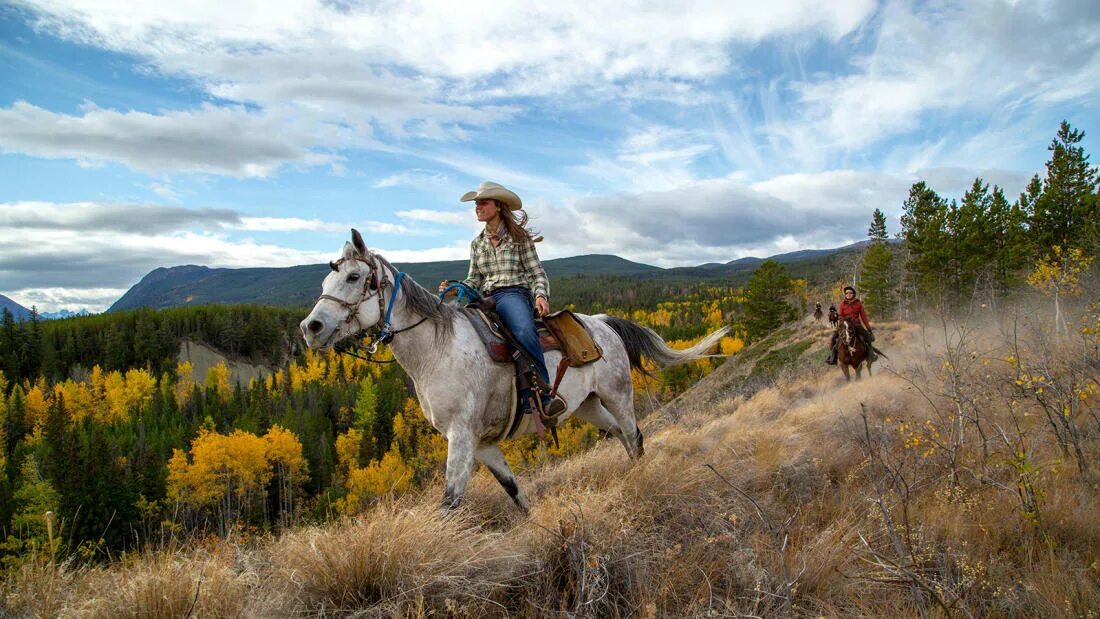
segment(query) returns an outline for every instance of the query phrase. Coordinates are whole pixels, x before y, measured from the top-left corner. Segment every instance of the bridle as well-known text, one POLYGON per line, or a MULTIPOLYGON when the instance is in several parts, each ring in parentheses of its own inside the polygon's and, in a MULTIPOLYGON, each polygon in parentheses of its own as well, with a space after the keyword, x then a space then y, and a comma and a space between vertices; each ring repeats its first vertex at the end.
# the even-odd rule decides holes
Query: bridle
MULTIPOLYGON (((328 300, 336 303, 346 310, 347 314, 341 324, 348 325, 354 324, 358 328, 350 332, 354 334, 361 333, 381 324, 378 334, 373 337, 367 349, 368 357, 362 357, 349 350, 332 347, 338 352, 378 363, 390 363, 394 361, 380 361, 369 357, 377 351, 378 343, 388 343, 396 334, 413 329, 428 319, 427 315, 412 325, 393 331, 390 320, 395 301, 400 289, 401 280, 407 275, 399 270, 392 285, 394 289, 387 304, 384 298, 384 290, 391 286, 391 282, 380 275, 382 271, 380 262, 375 254, 368 252, 366 260, 358 256, 344 257, 328 264, 334 272, 338 272, 341 265, 346 262, 360 262, 368 266, 371 272, 369 284, 364 284, 356 301, 349 301, 324 293, 319 296, 315 304, 321 300, 328 300), (372 298, 377 298, 380 318, 378 323, 365 326, 359 320, 359 308, 372 298)), ((324 343, 326 348, 341 330, 338 326, 324 343)))
MULTIPOLYGON (((321 300, 328 300, 341 306, 347 313, 341 324, 350 325, 354 322, 357 327, 352 333, 363 331, 374 325, 365 326, 358 320, 359 307, 369 299, 377 297, 379 305, 379 316, 383 316, 383 301, 382 290, 390 283, 387 279, 379 277, 380 270, 376 256, 368 252, 368 259, 357 257, 343 257, 336 261, 328 263, 333 272, 339 272, 340 266, 346 262, 360 262, 366 265, 371 273, 370 285, 364 284, 358 298, 352 302, 335 296, 323 293, 316 299, 315 304, 321 300)), ((340 331, 339 327, 334 330, 324 344, 326 348, 340 331)))

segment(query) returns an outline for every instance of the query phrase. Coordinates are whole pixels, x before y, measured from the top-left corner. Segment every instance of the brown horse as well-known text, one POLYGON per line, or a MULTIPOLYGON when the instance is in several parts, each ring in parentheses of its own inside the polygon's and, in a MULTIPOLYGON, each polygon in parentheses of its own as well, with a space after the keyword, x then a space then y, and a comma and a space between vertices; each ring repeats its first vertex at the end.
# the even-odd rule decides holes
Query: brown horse
POLYGON ((849 368, 854 368, 857 380, 861 379, 862 367, 865 361, 868 375, 872 375, 871 369, 872 361, 868 347, 858 333, 856 320, 847 316, 838 323, 836 330, 837 361, 847 381, 851 380, 849 368))

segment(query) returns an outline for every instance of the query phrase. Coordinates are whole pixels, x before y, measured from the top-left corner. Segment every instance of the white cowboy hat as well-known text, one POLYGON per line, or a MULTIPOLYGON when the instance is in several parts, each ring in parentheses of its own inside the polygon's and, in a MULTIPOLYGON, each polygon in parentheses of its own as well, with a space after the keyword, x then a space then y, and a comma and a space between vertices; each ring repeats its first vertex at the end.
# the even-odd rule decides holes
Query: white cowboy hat
POLYGON ((506 207, 509 211, 522 209, 522 202, 520 198, 517 194, 497 183, 486 181, 481 183, 476 191, 471 191, 464 194, 460 199, 461 202, 471 201, 475 201, 479 199, 493 199, 498 201, 506 207))

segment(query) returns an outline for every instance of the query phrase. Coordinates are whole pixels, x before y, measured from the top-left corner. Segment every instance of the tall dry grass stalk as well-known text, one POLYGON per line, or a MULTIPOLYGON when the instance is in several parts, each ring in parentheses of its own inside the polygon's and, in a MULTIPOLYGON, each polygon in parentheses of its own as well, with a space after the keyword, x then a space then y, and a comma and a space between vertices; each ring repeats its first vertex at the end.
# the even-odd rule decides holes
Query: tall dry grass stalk
MULTIPOLYGON (((750 376, 752 364, 716 370, 708 384, 728 395, 696 394, 677 402, 673 416, 648 418, 647 456, 630 464, 618 444, 604 444, 577 456, 521 475, 520 482, 535 500, 529 517, 518 513, 488 474, 476 475, 464 510, 442 516, 436 508, 439 487, 381 503, 357 517, 293 531, 245 549, 231 545, 134 556, 106 569, 37 564, 7 575, 4 610, 12 615, 167 616, 595 616, 1008 616, 1091 617, 1100 606, 1100 500, 1094 466, 1078 466, 1077 451, 1095 462, 1100 431, 1095 400, 1086 397, 1072 410, 1076 439, 1047 418, 1052 399, 1017 381, 1022 373, 1045 373, 1072 394, 1074 380, 1097 380, 1097 367, 1066 342, 1037 354, 1032 333, 944 324, 933 329, 901 324, 879 326, 879 343, 893 359, 877 367, 874 378, 845 384, 839 372, 821 365, 821 348, 812 347, 790 368, 745 388, 732 389, 736 376, 750 376)), ((775 347, 822 335, 810 326, 775 347)))

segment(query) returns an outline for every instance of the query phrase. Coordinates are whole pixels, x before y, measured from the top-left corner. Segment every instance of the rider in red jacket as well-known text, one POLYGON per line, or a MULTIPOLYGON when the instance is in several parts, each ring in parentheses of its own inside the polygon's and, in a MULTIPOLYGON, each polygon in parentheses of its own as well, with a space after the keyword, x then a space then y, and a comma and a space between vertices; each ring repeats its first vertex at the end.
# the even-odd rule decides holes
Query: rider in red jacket
MULTIPOLYGON (((844 301, 839 305, 839 319, 851 318, 855 321, 857 335, 863 339, 869 351, 873 351, 872 344, 874 337, 866 311, 861 301, 856 296, 856 290, 851 286, 845 286, 844 291, 844 301)), ((836 343, 837 335, 834 331, 830 346, 830 355, 826 363, 833 365, 837 364, 837 352, 836 343)))

